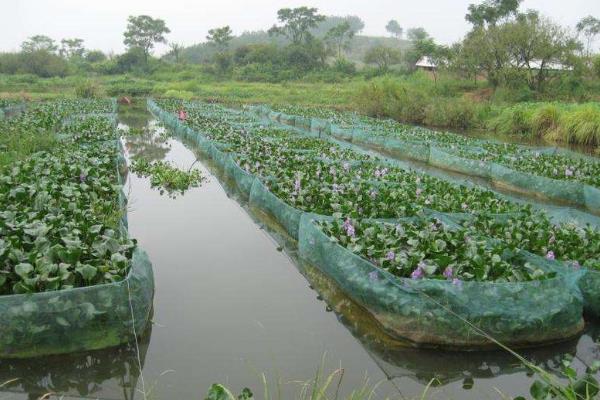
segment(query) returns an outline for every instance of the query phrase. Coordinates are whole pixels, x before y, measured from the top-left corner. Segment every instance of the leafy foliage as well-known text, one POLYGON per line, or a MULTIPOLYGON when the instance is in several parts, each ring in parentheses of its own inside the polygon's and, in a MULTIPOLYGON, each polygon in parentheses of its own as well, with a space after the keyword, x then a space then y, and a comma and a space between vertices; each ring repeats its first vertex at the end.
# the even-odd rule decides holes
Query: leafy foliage
POLYGON ((542 279, 552 276, 539 267, 518 260, 514 251, 510 250, 501 242, 491 242, 476 232, 468 229, 451 230, 437 220, 420 220, 413 222, 402 222, 397 224, 379 223, 348 219, 320 223, 320 227, 331 239, 389 272, 400 277, 416 279, 430 279, 457 280, 456 284, 465 280, 505 282, 515 282, 542 279))
POLYGON ((165 43, 166 39, 164 35, 171 32, 162 19, 155 19, 146 15, 141 15, 139 16, 129 16, 128 21, 127 29, 124 35, 124 44, 130 48, 138 48, 142 49, 146 60, 155 43, 165 43))
POLYGON ((198 170, 194 169, 187 171, 182 171, 163 161, 157 161, 149 162, 143 158, 139 158, 134 160, 131 166, 132 171, 142 177, 150 177, 150 182, 152 187, 158 187, 161 194, 166 193, 171 197, 175 197, 179 194, 184 194, 190 187, 198 187, 204 179, 198 170))
MULTIPOLYGON (((120 224, 124 210, 121 203, 122 197, 117 174, 118 151, 115 124, 98 117, 74 119, 64 129, 65 138, 60 147, 50 152, 38 152, 4 169, 0 177, 0 288, 0 294, 27 293, 65 289, 123 280, 128 273, 135 242, 122 233, 120 224)), ((28 112, 25 120, 14 120, 21 130, 30 124, 42 127, 54 125, 71 107, 85 108, 85 102, 67 102, 48 105, 33 112, 28 112), (44 114, 45 110, 58 110, 58 116, 53 113, 44 114)), ((88 103, 88 109, 102 110, 105 103, 88 103)))

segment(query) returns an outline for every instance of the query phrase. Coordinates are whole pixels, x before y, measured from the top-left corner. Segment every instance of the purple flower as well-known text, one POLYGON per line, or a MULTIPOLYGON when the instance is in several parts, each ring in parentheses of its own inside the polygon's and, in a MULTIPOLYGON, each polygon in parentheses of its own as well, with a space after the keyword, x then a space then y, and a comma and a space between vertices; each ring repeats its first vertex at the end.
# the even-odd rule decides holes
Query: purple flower
POLYGON ((572 268, 576 270, 580 270, 581 268, 581 266, 578 261, 573 261, 572 264, 572 268))
POLYGON ((344 221, 343 228, 348 236, 353 237, 355 236, 355 229, 351 222, 352 221, 348 218, 344 221))
POLYGON ((336 175, 336 171, 335 167, 331 166, 329 171, 331 175, 336 175))
POLYGON ((350 169, 350 164, 348 162, 344 162, 343 164, 343 168, 347 173, 350 169))
POLYGON ((416 196, 419 197, 422 192, 422 189, 421 188, 417 188, 416 191, 416 196))
POLYGON ((550 250, 551 251, 548 251, 546 255, 546 259, 551 260, 555 260, 555 256, 554 252, 550 250))
POLYGON ((450 266, 449 266, 444 270, 443 275, 445 278, 450 279, 453 277, 453 268, 450 266))
POLYGON ((354 237, 355 235, 355 228, 353 226, 349 226, 346 230, 347 235, 350 237, 354 237))
POLYGON ((569 177, 573 176, 573 170, 572 170, 568 168, 566 168, 565 172, 565 176, 569 177))
POLYGON ((468 205, 465 203, 462 203, 461 207, 464 211, 465 210, 468 208, 468 205))
POLYGON ((377 195, 377 192, 375 190, 371 190, 370 193, 370 197, 373 199, 375 199, 377 195))
POLYGON ((87 175, 86 174, 82 172, 79 177, 81 183, 85 182, 87 178, 87 175))
POLYGON ((295 192, 299 192, 301 188, 301 182, 299 178, 296 178, 295 182, 294 187, 295 192))
POLYGON ((389 251, 386 255, 386 259, 389 261, 391 261, 395 260, 395 255, 394 251, 389 251))
POLYGON ((461 287, 462 287, 463 282, 459 279, 457 278, 455 278, 452 280, 452 284, 460 288, 461 287))
POLYGON ((411 279, 418 280, 418 279, 422 279, 424 276, 424 271, 422 267, 420 262, 419 265, 411 274, 411 279))
POLYGON ((379 178, 380 176, 381 178, 381 171, 378 169, 376 169, 374 173, 375 177, 379 178))
POLYGON ((373 281, 378 281, 379 277, 378 276, 378 272, 375 270, 368 274, 370 280, 373 281))

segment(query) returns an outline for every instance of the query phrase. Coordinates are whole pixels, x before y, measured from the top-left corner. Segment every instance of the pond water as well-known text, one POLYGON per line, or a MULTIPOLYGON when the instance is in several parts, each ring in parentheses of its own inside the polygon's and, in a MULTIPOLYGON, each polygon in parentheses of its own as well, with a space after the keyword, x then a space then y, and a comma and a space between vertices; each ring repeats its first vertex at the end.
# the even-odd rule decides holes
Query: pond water
MULTIPOLYGON (((503 352, 451 352, 411 349, 385 335, 366 313, 314 268, 295 260, 293 248, 282 249, 274 239, 220 183, 207 162, 197 162, 197 155, 183 143, 160 136, 160 129, 150 115, 142 111, 123 111, 120 115, 122 125, 147 128, 147 134, 123 139, 128 158, 140 155, 150 159, 169 161, 184 169, 197 168, 209 179, 201 186, 173 199, 151 188, 149 182, 130 173, 126 187, 129 199, 129 230, 148 253, 153 264, 156 287, 152 327, 138 341, 118 348, 79 354, 17 361, 0 361, 0 399, 77 398, 110 399, 202 399, 211 383, 220 382, 237 391, 246 386, 251 388, 259 399, 263 396, 262 373, 266 377, 272 397, 278 399, 298 398, 304 382, 314 378, 322 362, 324 376, 344 368, 339 399, 363 386, 366 376, 377 387, 374 398, 419 399, 432 378, 440 381, 428 390, 427 399, 500 399, 499 392, 509 395, 526 395, 533 380, 513 357, 503 352)), ((583 336, 570 342, 522 352, 528 359, 550 369, 557 369, 563 356, 568 353, 576 355, 575 365, 580 369, 599 357, 596 326, 590 326, 583 336)), ((342 373, 338 373, 332 385, 334 391, 342 373)))

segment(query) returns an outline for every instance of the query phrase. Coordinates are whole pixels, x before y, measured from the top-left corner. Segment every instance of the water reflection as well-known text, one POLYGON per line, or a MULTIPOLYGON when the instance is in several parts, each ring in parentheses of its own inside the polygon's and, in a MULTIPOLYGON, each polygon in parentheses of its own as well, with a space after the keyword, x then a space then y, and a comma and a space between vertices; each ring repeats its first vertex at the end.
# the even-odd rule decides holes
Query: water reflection
POLYGON ((146 103, 144 99, 133 99, 133 106, 120 106, 118 116, 119 127, 124 133, 125 138, 124 143, 125 148, 131 158, 135 158, 143 155, 149 162, 163 160, 169 151, 168 137, 160 134, 162 131, 158 129, 159 124, 146 110, 146 103))
MULTIPOLYGON (((492 378, 517 372, 528 373, 527 369, 512 355, 503 351, 470 352, 444 351, 437 349, 418 349, 410 347, 409 343, 397 340, 387 335, 370 315, 345 295, 332 280, 325 276, 315 267, 299 261, 301 271, 314 289, 327 304, 329 309, 335 313, 341 323, 358 339, 365 349, 389 379, 408 377, 425 385, 432 381, 437 385, 443 385, 453 382, 463 380, 466 384, 474 378, 492 378)), ((551 346, 529 349, 517 350, 521 355, 531 362, 551 372, 558 374, 563 359, 567 355, 575 355, 582 365, 589 365, 600 356, 596 341, 600 333, 597 326, 590 326, 585 334, 580 338, 551 346)))
POLYGON ((135 343, 129 343, 115 348, 64 355, 50 356, 37 359, 7 360, 0 360, 0 383, 6 383, 0 388, 1 399, 10 394, 22 394, 27 396, 19 398, 35 399, 46 398, 51 394, 59 394, 65 396, 73 396, 97 398, 101 392, 102 398, 115 398, 130 400, 136 398, 136 388, 140 375, 140 364, 143 369, 151 334, 152 327, 150 323, 148 329, 138 338, 139 360, 135 343))

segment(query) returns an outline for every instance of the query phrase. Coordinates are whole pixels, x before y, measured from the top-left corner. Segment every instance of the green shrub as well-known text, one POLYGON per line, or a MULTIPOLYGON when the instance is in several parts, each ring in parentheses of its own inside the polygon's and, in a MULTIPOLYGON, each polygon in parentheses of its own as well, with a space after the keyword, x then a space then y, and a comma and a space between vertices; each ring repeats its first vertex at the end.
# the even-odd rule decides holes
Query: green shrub
POLYGON ((96 82, 90 81, 85 81, 78 84, 75 88, 75 93, 77 97, 82 98, 98 98, 102 97, 102 90, 100 86, 96 82))
POLYGON ((589 145, 600 145, 600 107, 593 105, 586 105, 564 113, 560 121, 560 128, 553 134, 548 136, 551 139, 571 143, 575 143, 589 145))
POLYGON ((561 112, 559 108, 556 104, 548 104, 540 107, 535 110, 531 119, 531 132, 537 137, 547 137, 557 130, 559 125, 561 112))
POLYGON ((194 97, 194 93, 187 91, 169 90, 164 93, 164 97, 181 99, 184 100, 190 100, 194 97))
POLYGON ((596 78, 600 79, 600 55, 598 55, 594 57, 592 61, 592 69, 593 73, 596 78))
POLYGON ((425 115, 424 123, 431 126, 444 127, 463 130, 467 129, 474 128, 476 124, 476 110, 477 106, 474 102, 464 99, 438 99, 425 107, 425 115))
POLYGON ((356 64, 346 59, 341 58, 336 60, 333 66, 333 69, 337 72, 348 75, 352 75, 356 73, 356 64))
POLYGON ((499 115, 487 122, 487 128, 492 130, 497 133, 508 135, 519 134, 524 135, 532 132, 532 108, 527 104, 522 105, 518 105, 506 108, 501 111, 499 115))
POLYGON ((110 84, 106 90, 107 95, 114 97, 123 96, 140 97, 149 96, 153 92, 154 86, 152 83, 143 81, 137 81, 129 79, 123 79, 125 80, 116 81, 110 84))

